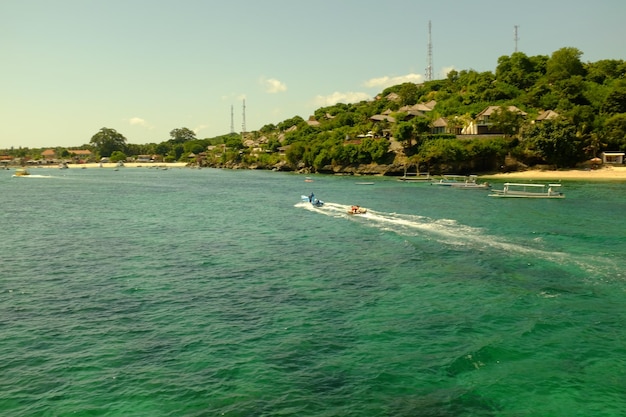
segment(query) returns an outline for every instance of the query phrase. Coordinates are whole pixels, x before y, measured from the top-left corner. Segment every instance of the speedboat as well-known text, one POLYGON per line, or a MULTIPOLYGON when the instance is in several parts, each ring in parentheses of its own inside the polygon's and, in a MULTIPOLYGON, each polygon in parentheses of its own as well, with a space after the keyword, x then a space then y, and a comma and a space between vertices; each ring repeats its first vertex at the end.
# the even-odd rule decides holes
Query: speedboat
POLYGON ((301 195, 302 202, 303 201, 308 202, 312 204, 312 205, 316 207, 320 207, 324 205, 323 201, 316 198, 312 192, 311 195, 307 196, 305 195, 301 195))
POLYGON ((21 169, 16 169, 15 174, 13 174, 13 177, 25 177, 30 175, 30 172, 25 168, 21 169))
POLYGON ((363 214, 367 213, 367 209, 359 206, 357 205, 352 205, 350 209, 346 212, 349 214, 363 214))
POLYGON ((565 197, 563 193, 557 190, 562 184, 539 184, 509 183, 505 183, 502 190, 493 190, 489 196, 492 197, 525 198, 563 198, 565 197))

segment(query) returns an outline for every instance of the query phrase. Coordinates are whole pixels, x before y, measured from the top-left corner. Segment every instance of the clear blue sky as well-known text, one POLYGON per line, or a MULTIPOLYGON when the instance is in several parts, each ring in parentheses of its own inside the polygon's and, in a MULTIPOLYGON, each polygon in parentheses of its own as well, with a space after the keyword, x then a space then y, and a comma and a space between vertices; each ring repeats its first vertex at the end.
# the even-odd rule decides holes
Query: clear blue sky
POLYGON ((123 134, 129 143, 161 142, 170 138, 170 130, 186 127, 195 131, 198 139, 230 133, 232 105, 235 132, 242 131, 242 104, 245 97, 247 132, 297 116, 307 119, 318 107, 372 98, 386 87, 406 81, 422 82, 428 62, 428 21, 432 21, 433 74, 440 79, 452 68, 459 70, 495 71, 498 57, 514 53, 514 25, 518 25, 518 50, 528 55, 548 55, 565 46, 580 49, 584 63, 607 59, 626 59, 626 3, 622 0, 526 0, 522 1, 494 0, 321 0, 313 1, 283 0, 1 0, 0 11, 0 148, 23 147, 81 146, 103 127, 112 128, 123 134))

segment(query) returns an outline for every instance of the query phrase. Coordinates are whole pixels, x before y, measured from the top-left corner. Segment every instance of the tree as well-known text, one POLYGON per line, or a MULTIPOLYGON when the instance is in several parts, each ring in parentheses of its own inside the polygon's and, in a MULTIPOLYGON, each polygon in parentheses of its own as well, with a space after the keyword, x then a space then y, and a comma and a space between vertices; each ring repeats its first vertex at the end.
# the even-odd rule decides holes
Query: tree
POLYGON ((400 100, 403 105, 413 105, 417 103, 418 90, 418 86, 416 84, 409 82, 402 84, 398 92, 399 97, 400 95, 400 100))
POLYGON ((90 142, 96 149, 101 156, 110 156, 115 151, 119 151, 124 152, 126 148, 126 138, 114 129, 107 128, 103 128, 91 138, 90 142))
POLYGON ((125 161, 127 157, 125 153, 120 151, 115 151, 111 154, 110 158, 110 161, 113 162, 125 161))
POLYGON ((185 127, 181 128, 175 129, 170 132, 171 140, 170 138, 169 142, 174 143, 183 143, 190 140, 195 140, 196 138, 195 132, 185 127))
POLYGON ((414 126, 409 122, 399 122, 396 127, 394 137, 400 142, 404 144, 404 146, 408 148, 411 147, 414 133, 414 126))
POLYGON ((507 136, 512 136, 518 132, 523 121, 523 116, 518 111, 511 111, 505 106, 500 106, 490 117, 490 121, 495 129, 503 133, 507 136))
POLYGON ((615 88, 610 92, 602 104, 602 108, 603 112, 610 114, 621 113, 626 113, 626 83, 622 82, 622 83, 617 84, 615 88))
POLYGON ((547 62, 547 66, 546 70, 548 79, 552 82, 566 79, 576 75, 581 75, 582 77, 585 73, 585 69, 580 59, 582 52, 576 48, 566 47, 555 51, 547 62))
POLYGON ((607 144, 607 149, 622 149, 626 147, 626 112, 621 114, 617 114, 611 117, 606 121, 605 126, 605 136, 604 138, 607 144))
POLYGON ((582 143, 576 135, 576 127, 567 121, 563 120, 548 120, 532 126, 527 133, 524 140, 529 149, 537 151, 542 158, 548 163, 560 167, 573 167, 584 158, 584 148, 582 143))

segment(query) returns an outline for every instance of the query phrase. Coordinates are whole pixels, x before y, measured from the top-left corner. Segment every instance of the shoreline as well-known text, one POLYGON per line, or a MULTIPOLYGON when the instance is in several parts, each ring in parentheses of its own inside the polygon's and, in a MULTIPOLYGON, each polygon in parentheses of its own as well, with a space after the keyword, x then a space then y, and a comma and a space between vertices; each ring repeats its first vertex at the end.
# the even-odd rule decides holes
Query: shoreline
MULTIPOLYGON (((513 182, 517 180, 529 180, 552 181, 556 182, 564 180, 583 181, 626 181, 626 166, 613 166, 610 165, 595 169, 540 170, 533 170, 519 171, 504 173, 480 174, 477 176, 482 180, 502 180, 506 182, 513 182)), ((151 163, 140 163, 133 162, 129 163, 124 163, 124 168, 184 168, 189 166, 184 162, 179 162, 161 163, 157 162, 151 163)), ((85 164, 68 164, 68 169, 86 169, 117 168, 117 163, 87 163, 85 164)), ((26 168, 33 170, 42 168, 45 169, 61 169, 56 165, 39 165, 35 166, 27 166, 26 168)), ((23 167, 10 166, 6 169, 15 169, 23 167)))
MULTIPOLYGON (((178 168, 187 167, 188 164, 184 162, 164 163, 159 162, 141 163, 130 162, 132 163, 124 163, 123 168, 178 168)), ((83 164, 67 164, 68 169, 99 168, 116 168, 118 167, 116 163, 85 163, 83 164)), ((56 164, 52 164, 48 165, 27 165, 26 167, 18 166, 8 166, 9 169, 26 168, 30 170, 43 168, 44 169, 62 169, 56 164)))
POLYGON ((595 181, 622 180, 626 181, 626 166, 606 166, 598 169, 580 169, 558 170, 532 170, 504 173, 480 175, 480 179, 515 180, 534 180, 553 181, 570 180, 595 181))

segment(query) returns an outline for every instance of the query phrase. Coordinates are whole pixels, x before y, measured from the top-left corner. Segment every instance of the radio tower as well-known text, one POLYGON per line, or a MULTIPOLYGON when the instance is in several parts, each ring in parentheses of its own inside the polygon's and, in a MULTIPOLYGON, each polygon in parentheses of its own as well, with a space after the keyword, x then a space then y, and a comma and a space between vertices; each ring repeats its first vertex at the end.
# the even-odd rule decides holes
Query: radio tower
POLYGON ((230 129, 230 133, 233 134, 235 133, 234 126, 234 120, 233 105, 231 105, 231 120, 230 129))
POLYGON ((518 32, 518 25, 514 25, 514 36, 515 48, 515 52, 518 52, 518 39, 519 41, 518 32))
POLYGON ((245 99, 243 99, 243 110, 242 129, 242 140, 244 140, 244 136, 246 131, 246 116, 245 107, 246 109, 245 103, 245 99))
POLYGON ((428 65, 426 69, 426 81, 432 81, 433 74, 432 73, 433 68, 432 63, 432 48, 431 27, 431 22, 429 19, 428 26, 428 65))

